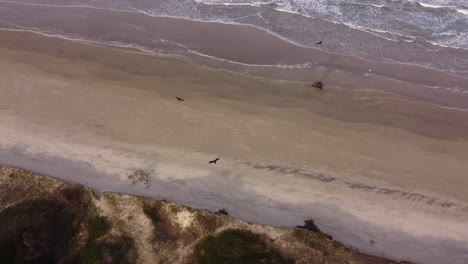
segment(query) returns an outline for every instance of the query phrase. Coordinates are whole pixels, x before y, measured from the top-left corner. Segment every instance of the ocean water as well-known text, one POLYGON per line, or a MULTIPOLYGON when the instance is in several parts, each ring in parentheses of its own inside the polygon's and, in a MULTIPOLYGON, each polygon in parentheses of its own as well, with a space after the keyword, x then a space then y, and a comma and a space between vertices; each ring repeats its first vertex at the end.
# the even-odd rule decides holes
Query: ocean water
POLYGON ((87 6, 140 12, 155 16, 168 16, 236 24, 246 24, 265 29, 289 41, 302 46, 317 48, 336 53, 350 55, 374 61, 409 63, 456 73, 467 73, 468 69, 468 0, 425 0, 420 2, 411 0, 263 0, 91 0, 11 0, 17 2, 51 5, 87 6), (315 43, 322 39, 326 45, 318 47, 315 43))
MULTIPOLYGON (((160 16, 184 18, 192 20, 247 25, 263 29, 295 45, 337 54, 347 55, 370 61, 394 64, 410 64, 432 69, 467 79, 466 87, 449 87, 454 90, 461 91, 468 90, 468 0, 424 0, 420 2, 411 0, 192 0, 0 0, 0 5, 5 4, 20 3, 25 6, 32 5, 52 8, 61 7, 87 7, 140 13, 147 16, 160 16), (319 40, 323 41, 323 45, 315 45, 319 40)), ((104 41, 87 36, 78 36, 61 28, 48 26, 42 28, 35 22, 41 19, 38 14, 38 19, 31 18, 21 21, 10 21, 11 19, 0 17, 0 23, 17 25, 23 28, 44 31, 53 34, 70 35, 74 38, 82 38, 91 41, 104 41)), ((137 46, 128 38, 119 38, 115 34, 111 42, 132 46, 137 46)), ((164 45, 173 44, 174 53, 183 54, 184 43, 174 43, 169 40, 156 40, 167 41, 164 45)), ((293 65, 280 65, 284 67, 310 67, 312 61, 302 61, 293 65)), ((140 42, 139 48, 144 51, 148 50, 155 51, 154 47, 140 42)), ((132 25, 136 30, 147 30, 137 25, 132 25)))

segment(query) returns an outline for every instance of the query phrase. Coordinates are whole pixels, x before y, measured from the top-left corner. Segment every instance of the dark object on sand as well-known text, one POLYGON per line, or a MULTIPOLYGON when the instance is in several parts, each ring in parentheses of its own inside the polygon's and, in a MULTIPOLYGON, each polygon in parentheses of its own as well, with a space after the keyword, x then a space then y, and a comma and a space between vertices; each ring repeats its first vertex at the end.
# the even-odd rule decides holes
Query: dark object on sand
POLYGON ((184 101, 184 99, 179 97, 176 97, 178 101, 184 101))
POLYGON ((227 211, 224 209, 219 209, 216 213, 218 214, 229 215, 227 211))
POLYGON ((308 229, 306 230, 312 231, 318 233, 322 233, 320 229, 315 225, 314 220, 310 219, 303 222, 306 223, 302 226, 296 226, 299 228, 308 229))
POLYGON ((314 82, 316 83, 312 84, 312 87, 317 88, 321 90, 322 90, 323 85, 322 82, 318 81, 320 82, 314 82))
POLYGON ((329 235, 322 232, 316 225, 313 219, 310 219, 303 222, 306 223, 302 226, 297 226, 295 227, 305 229, 307 230, 318 233, 325 235, 328 239, 333 240, 333 237, 329 235))
POLYGON ((209 161, 209 164, 216 164, 217 162, 220 158, 217 158, 211 161, 209 161))
POLYGON ((315 44, 320 45, 321 45, 323 41, 320 41, 315 44))

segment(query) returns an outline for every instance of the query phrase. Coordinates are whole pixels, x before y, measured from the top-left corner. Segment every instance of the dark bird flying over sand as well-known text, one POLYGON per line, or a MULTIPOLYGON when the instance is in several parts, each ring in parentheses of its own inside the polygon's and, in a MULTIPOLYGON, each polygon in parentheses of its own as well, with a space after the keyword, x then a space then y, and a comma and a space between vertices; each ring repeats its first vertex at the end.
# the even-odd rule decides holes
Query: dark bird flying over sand
POLYGON ((217 158, 211 161, 209 161, 209 164, 216 164, 216 162, 221 158, 217 158))
POLYGON ((320 41, 315 44, 320 45, 321 45, 323 41, 320 41))
POLYGON ((179 97, 176 97, 178 101, 184 101, 184 99, 179 97))

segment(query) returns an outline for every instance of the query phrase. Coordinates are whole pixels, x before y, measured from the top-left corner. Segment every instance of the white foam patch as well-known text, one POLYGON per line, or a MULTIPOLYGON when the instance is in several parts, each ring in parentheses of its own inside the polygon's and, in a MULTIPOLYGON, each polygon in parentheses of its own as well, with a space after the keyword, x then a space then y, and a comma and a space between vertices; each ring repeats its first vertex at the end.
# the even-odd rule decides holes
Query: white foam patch
POLYGON ((456 11, 457 12, 464 14, 468 14, 468 10, 466 9, 464 9, 458 8, 454 6, 440 5, 430 4, 422 2, 418 2, 421 6, 429 8, 438 9, 451 9, 456 11))

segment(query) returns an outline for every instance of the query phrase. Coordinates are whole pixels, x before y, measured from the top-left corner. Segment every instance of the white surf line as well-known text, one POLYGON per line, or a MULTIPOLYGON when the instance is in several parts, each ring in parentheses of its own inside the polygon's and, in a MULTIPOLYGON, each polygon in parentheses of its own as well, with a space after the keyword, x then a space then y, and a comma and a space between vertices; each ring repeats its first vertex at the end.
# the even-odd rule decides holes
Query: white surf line
MULTIPOLYGON (((6 31, 19 32, 26 32, 33 33, 47 37, 64 39, 67 40, 87 44, 94 44, 100 46, 104 46, 126 48, 133 48, 141 51, 142 53, 147 54, 164 57, 172 57, 170 56, 179 57, 185 57, 181 55, 168 55, 156 53, 151 50, 138 45, 126 44, 114 42, 102 42, 85 39, 78 38, 74 38, 58 34, 52 34, 41 31, 39 28, 25 28, 17 25, 9 24, 16 27, 20 27, 20 29, 12 28, 0 28, 0 30, 6 31)), ((212 56, 208 55, 195 51, 187 49, 188 53, 192 53, 202 57, 205 57, 216 60, 244 66, 257 67, 274 67, 288 69, 302 69, 313 64, 308 62, 301 64, 282 65, 280 64, 251 64, 233 61, 212 56)), ((187 46, 169 40, 159 39, 163 42, 166 42, 186 48, 187 46)))
MULTIPOLYGON (((230 25, 246 26, 264 31, 282 40, 299 47, 303 48, 319 50, 327 54, 337 55, 350 57, 357 58, 366 62, 375 63, 401 64, 419 67, 425 69, 439 71, 451 76, 457 77, 461 77, 453 74, 460 71, 445 70, 432 68, 422 65, 413 63, 393 61, 386 58, 384 61, 375 61, 364 58, 354 55, 339 53, 332 52, 324 50, 317 49, 312 46, 303 45, 289 39, 283 37, 267 29, 255 26, 249 24, 237 23, 229 23, 224 21, 218 20, 209 21, 183 17, 177 16, 155 16, 140 10, 142 13, 152 17, 164 17, 175 18, 206 23, 217 23, 221 24, 230 25)), ((402 38, 412 38, 414 42, 414 40, 419 40, 427 43, 433 46, 438 47, 455 49, 468 50, 460 47, 455 47, 442 45, 414 36, 409 36, 391 32, 361 27, 356 26, 350 27, 351 24, 346 24, 342 22, 337 22, 305 15, 300 13, 295 12, 286 10, 282 10, 282 11, 303 16, 309 18, 321 20, 332 23, 346 26, 349 28, 355 29, 380 38, 387 40, 391 40, 386 38, 375 33, 368 32, 371 31, 382 33, 386 33, 394 35, 401 37, 403 41, 408 42, 402 38)), ((466 79, 465 77, 462 78, 466 79)))
MULTIPOLYGON (((454 93, 459 93, 463 94, 468 92, 468 90, 464 91, 464 90, 458 87, 450 87, 436 86, 432 86, 421 84, 417 84, 402 80, 383 75, 376 74, 370 73, 364 73, 364 77, 372 76, 384 78, 388 80, 389 80, 410 85, 415 85, 434 90, 441 89, 454 93)), ((456 76, 459 78, 466 79, 468 83, 468 79, 464 77, 456 76)), ((442 72, 448 75, 452 76, 452 75, 446 72, 442 72)))
POLYGON ((212 5, 216 6, 215 5, 234 6, 245 6, 260 7, 269 5, 273 4, 277 4, 279 3, 273 2, 255 2, 249 3, 245 2, 239 3, 235 3, 217 2, 206 2, 202 0, 192 0, 195 2, 199 4, 212 5))
MULTIPOLYGON (((323 18, 319 18, 304 14, 305 13, 296 12, 291 10, 279 8, 275 8, 275 10, 282 12, 298 15, 303 17, 312 19, 316 19, 331 23, 338 25, 342 25, 351 29, 354 29, 374 36, 382 39, 391 41, 395 42, 397 40, 389 39, 378 34, 372 32, 385 33, 397 36, 403 38, 408 38, 415 39, 419 38, 419 37, 400 34, 395 32, 379 30, 360 26, 347 22, 342 21, 340 22, 327 19, 323 18)), ((333 53, 335 54, 339 54, 339 53, 333 53)), ((368 61, 369 60, 363 59, 364 60, 368 61)), ((340 54, 341 55, 346 55, 344 54, 340 54)))
MULTIPOLYGON (((219 20, 214 20, 210 21, 191 18, 184 17, 180 16, 158 15, 154 15, 139 9, 133 8, 129 3, 130 10, 122 10, 110 8, 105 8, 95 7, 83 5, 55 5, 43 4, 21 3, 5 0, 0 0, 0 2, 10 3, 24 5, 30 5, 37 6, 67 8, 71 7, 86 8, 106 11, 107 10, 118 12, 138 13, 146 15, 152 17, 169 18, 173 18, 199 22, 204 23, 213 23, 229 25, 245 26, 261 30, 282 40, 296 46, 309 49, 319 50, 327 54, 345 56, 350 57, 357 58, 364 61, 372 63, 383 63, 378 61, 374 61, 357 56, 353 55, 332 52, 318 49, 312 46, 306 46, 286 38, 267 29, 255 26, 249 24, 237 23, 230 23, 225 21, 219 20)), ((430 70, 441 71, 449 75, 454 76, 446 72, 452 72, 454 71, 446 70, 436 69, 417 64, 405 62, 396 62, 387 60, 386 62, 393 62, 394 64, 398 64, 409 65, 419 67, 430 70)), ((328 22, 332 23, 346 26, 345 24, 337 22, 305 15, 303 14, 287 10, 274 9, 295 14, 314 19, 322 20, 328 22)), ((358 28, 356 29, 371 35, 375 35, 358 28)), ((458 49, 462 49, 464 48, 452 47, 446 47, 448 48, 458 49)), ((389 32, 387 33, 398 35, 398 34, 389 32)), ((435 45, 430 42, 426 42, 432 45, 435 45)), ((458 75, 453 77, 459 77, 458 75)), ((379 38, 386 39, 381 37, 379 38)), ((375 36, 379 37, 378 35, 375 36)), ((447 46, 440 46, 445 47, 447 46)))
POLYGON ((188 49, 189 48, 185 45, 169 40, 163 39, 159 39, 161 42, 165 42, 176 45, 177 46, 181 47, 186 48, 188 49))
POLYGON ((257 12, 258 17, 259 17, 267 24, 269 24, 269 22, 264 18, 260 12, 257 12))
POLYGON ((252 64, 233 61, 226 59, 220 58, 202 53, 192 50, 189 49, 188 52, 191 53, 195 54, 199 56, 205 57, 216 60, 245 66, 258 67, 274 67, 286 69, 304 69, 309 68, 311 68, 306 66, 312 66, 313 64, 309 62, 307 62, 300 64, 283 65, 281 64, 252 64))
POLYGON ((0 22, 2 22, 6 24, 7 25, 14 27, 22 27, 20 26, 19 26, 8 21, 0 18, 0 22))
POLYGON ((23 2, 19 2, 4 0, 0 0, 0 3, 7 3, 21 5, 35 6, 48 7, 70 8, 85 8, 101 10, 111 10, 117 12, 131 12, 138 13, 133 11, 127 10, 123 10, 115 9, 110 7, 104 8, 91 6, 85 5, 61 5, 45 4, 27 3, 23 2))
POLYGON ((118 23, 129 26, 133 28, 138 31, 145 31, 147 30, 143 28, 136 25, 130 23, 124 22, 119 21, 118 23))
MULTIPOLYGON (((87 6, 75 5, 64 6, 58 5, 37 4, 25 3, 21 3, 5 0, 0 0, 0 4, 1 2, 25 5, 42 6, 48 7, 47 6, 63 8, 74 7, 95 9, 104 11, 109 10, 119 12, 140 13, 151 17, 174 18, 205 23, 214 23, 230 25, 246 26, 262 30, 287 42, 300 47, 314 49, 311 47, 303 46, 280 36, 266 29, 257 27, 251 25, 238 23, 229 23, 222 21, 207 21, 174 16, 155 16, 141 10, 129 7, 136 11, 124 10, 120 10, 109 8, 103 8, 87 6)), ((102 42, 87 40, 81 40, 77 39, 76 41, 99 44, 99 45, 133 48, 140 50, 146 54, 150 54, 159 57, 185 57, 180 55, 167 55, 155 53, 154 52, 140 46, 133 45, 116 45, 102 42)), ((385 63, 390 64, 399 64, 420 67, 424 69, 439 71, 454 77, 466 79, 466 78, 452 74, 455 72, 448 70, 443 70, 431 68, 417 64, 387 60, 385 63)), ((247 66, 274 67, 276 65, 261 65, 249 64, 222 59, 200 53, 192 52, 198 55, 233 63, 247 66)), ((382 63, 351 55, 331 52, 320 50, 327 54, 338 55, 357 58, 370 63, 382 63)), ((281 68, 292 66, 296 65, 282 65, 281 68)), ((184 45, 173 42, 172 43, 185 47, 184 45)), ((64 37, 64 39, 75 40, 72 38, 64 37)), ((52 37, 60 37, 58 34, 52 37)), ((38 33, 37 31, 32 33, 38 33)), ((290 12, 295 14, 295 12, 290 12)), ((329 22, 336 23, 331 21, 329 22)))
POLYGON ((74 38, 58 34, 53 34, 44 32, 37 28, 26 28, 16 25, 14 26, 20 28, 1 28, 0 26, 0 31, 25 32, 32 33, 47 37, 53 38, 57 38, 88 45, 93 46, 104 46, 114 48, 120 48, 135 49, 139 51, 133 51, 122 49, 117 50, 128 53, 132 53, 148 55, 156 57, 181 58, 185 58, 184 56, 175 54, 167 54, 157 53, 149 49, 147 49, 138 45, 127 44, 115 42, 102 42, 85 39, 78 38, 74 38))
POLYGON ((343 24, 351 28, 359 30, 367 33, 372 35, 389 41, 396 42, 401 42, 399 41, 403 39, 391 39, 378 34, 380 33, 394 35, 401 38, 411 38, 413 42, 418 37, 409 36, 396 33, 394 33, 382 30, 372 29, 359 26, 355 25, 352 24, 347 22, 343 22, 343 24))
MULTIPOLYGON (((133 51, 121 49, 117 50, 121 52, 139 54, 152 56, 156 57, 175 58, 188 58, 184 56, 176 54, 164 54, 156 53, 150 50, 143 48, 139 48, 135 45, 126 45, 124 44, 120 45, 101 42, 89 40, 67 37, 62 35, 45 33, 40 31, 40 29, 35 30, 24 28, 20 29, 6 28, 1 28, 0 26, 0 31, 25 32, 36 34, 47 37, 63 39, 74 42, 96 47, 103 46, 114 48, 131 48, 139 50, 137 51, 133 51)), ((274 82, 286 83, 299 84, 307 84, 303 82, 287 80, 278 80, 266 78, 265 77, 255 76, 239 72, 218 68, 212 68, 205 65, 200 65, 201 68, 212 71, 224 72, 263 81, 274 82)), ((263 65, 266 67, 274 67, 274 65, 263 65)), ((241 64, 243 63, 231 62, 233 64, 241 64)), ((255 66, 257 65, 244 64, 250 66, 255 66)), ((179 44, 171 41, 167 41, 175 44, 179 44)), ((207 57, 212 57, 210 55, 205 55, 207 57)), ((184 45, 180 44, 178 45, 185 47, 184 45)), ((211 59, 217 59, 215 56, 211 59)), ((198 55, 205 56, 201 53, 198 55)), ((227 63, 231 61, 226 60, 227 63)))
POLYGON ((353 23, 343 22, 343 25, 345 25, 353 29, 359 30, 380 38, 383 39, 391 41, 397 42, 401 40, 409 43, 418 40, 432 45, 438 47, 455 49, 460 50, 468 50, 467 48, 455 46, 449 46, 425 39, 418 36, 406 35, 390 31, 381 30, 364 27, 352 24, 353 23), (379 33, 381 33, 388 34, 400 37, 402 39, 395 40, 389 39, 378 34, 379 33), (412 40, 404 39, 406 38, 410 38, 412 40))
POLYGON ((230 21, 235 21, 246 18, 260 16, 258 17, 262 18, 262 20, 266 22, 259 14, 260 13, 255 13, 257 14, 251 14, 243 16, 230 19, 230 21))
MULTIPOLYGON (((251 64, 233 61, 208 55, 192 50, 188 50, 188 52, 204 57, 233 64, 251 67, 269 67, 273 68, 273 67, 292 70, 297 69, 309 69, 316 65, 315 63, 307 62, 300 64, 285 65, 277 64, 276 65, 270 64, 251 64)), ((459 93, 463 91, 458 88, 440 87, 429 86, 421 84, 416 85, 430 89, 443 89, 455 93, 459 93)), ((407 84, 414 84, 412 83, 382 75, 365 73, 368 76, 373 76, 382 77, 390 80, 407 84)), ((388 64, 403 64, 405 63, 390 62, 388 64)), ((302 82, 286 81, 288 82, 297 83, 301 83, 306 84, 306 82, 302 82)), ((446 75, 452 75, 448 73, 444 72, 446 75)), ((457 77, 466 79, 463 77, 457 76, 457 77)), ((375 91, 381 91, 376 89, 375 89, 375 91)), ((356 90, 361 90, 360 88, 356 90)), ((230 72, 232 71, 227 71, 230 72)))
MULTIPOLYGON (((210 21, 184 17, 180 16, 155 15, 133 7, 130 2, 128 3, 130 10, 98 7, 83 5, 63 5, 41 4, 17 2, 5 0, 0 0, 0 2, 24 5, 51 7, 70 8, 74 7, 79 8, 87 8, 101 10, 109 10, 117 12, 127 12, 144 14, 151 17, 163 17, 176 18, 207 23, 217 23, 231 25, 238 25, 247 26, 263 30, 285 41, 300 47, 315 49, 314 47, 300 44, 292 40, 283 37, 267 29, 248 24, 238 23, 232 23, 220 20, 214 20, 210 21)), ((290 10, 278 8, 274 8, 274 10, 298 15, 308 18, 320 20, 339 25, 343 25, 353 29, 359 30, 368 34, 390 41, 395 41, 368 31, 373 31, 381 33, 386 33, 398 36, 404 38, 420 39, 432 45, 448 48, 468 50, 468 49, 461 47, 446 46, 420 38, 421 37, 405 35, 389 31, 386 31, 369 28, 364 27, 345 22, 339 22, 311 16, 290 10)), ((218 5, 218 3, 214 3, 208 4, 199 0, 194 0, 195 2, 210 5, 218 5)), ((249 4, 239 3, 233 3, 232 5, 245 5, 249 6, 249 4)), ((325 52, 332 54, 346 55, 347 54, 335 53, 321 50, 325 52)), ((233 21, 242 18, 235 18, 230 21, 233 21)), ((368 61, 370 61, 362 58, 361 59, 368 61)), ((466 10, 467 14, 468 10, 466 10)))
MULTIPOLYGON (((99 10, 109 10, 119 12, 140 13, 152 17, 164 17, 175 18, 206 23, 217 23, 231 25, 238 25, 251 27, 265 31, 287 42, 295 45, 301 47, 314 49, 314 47, 300 44, 292 40, 286 38, 267 29, 248 24, 222 21, 223 20, 214 20, 210 21, 184 17, 180 16, 154 15, 139 9, 135 8, 129 3, 130 10, 97 7, 84 5, 61 5, 41 4, 17 2, 5 0, 0 0, 0 2, 24 5, 66 8, 87 8, 99 10)), ((344 22, 339 22, 311 16, 290 10, 278 8, 273 9, 275 10, 298 15, 308 18, 320 20, 339 25, 343 25, 353 29, 359 30, 368 34, 387 40, 395 41, 370 32, 368 31, 373 31, 381 33, 386 33, 402 37, 404 37, 416 39, 420 37, 404 35, 388 31, 383 31, 375 29, 363 27, 344 22)), ((422 39, 422 40, 435 46, 458 49, 463 49, 465 48, 457 47, 445 46, 422 39)), ((346 55, 348 54, 336 53, 321 50, 330 54, 346 55)), ((234 21, 245 17, 235 18, 229 21, 234 21)), ((196 2, 206 4, 204 2, 193 0, 196 2)), ((372 61, 361 58, 361 59, 372 62, 372 61)), ((217 5, 213 3, 208 5, 217 5)))
POLYGON ((209 66, 200 63, 200 67, 207 70, 222 72, 232 74, 238 76, 240 76, 258 80, 273 83, 283 83, 301 85, 310 85, 310 83, 308 82, 297 81, 281 79, 273 79, 260 76, 251 75, 251 74, 243 72, 237 72, 233 70, 231 70, 220 68, 213 68, 209 66))
MULTIPOLYGON (((160 54, 136 45, 132 45, 113 43, 108 43, 83 39, 69 37, 57 34, 50 34, 35 30, 36 28, 29 29, 22 27, 21 29, 0 28, 0 30, 16 32, 27 32, 41 35, 46 37, 64 39, 69 41, 76 42, 92 46, 102 46, 124 48, 132 48, 140 51, 131 51, 119 49, 122 52, 139 54, 148 55, 156 57, 179 58, 187 58, 183 56, 175 54, 160 54)), ((307 63, 292 65, 272 65, 250 64, 232 61, 225 59, 219 58, 190 50, 187 50, 190 52, 200 56, 233 64, 251 67, 276 67, 286 69, 305 69, 305 66, 310 66, 314 64, 307 62, 307 63)), ((258 76, 251 75, 223 69, 213 68, 207 66, 203 68, 210 70, 220 71, 265 81, 298 84, 309 84, 305 82, 287 80, 276 80, 258 76)), ((468 111, 468 109, 452 107, 453 108, 436 104, 433 104, 441 108, 463 111, 463 112, 468 111)), ((384 76, 373 74, 367 74, 370 75, 384 77, 391 80, 408 84, 408 82, 384 76)), ((434 87, 422 85, 421 86, 431 89, 438 89, 438 87, 434 87)), ((445 89, 454 92, 453 89, 443 87, 445 89)), ((374 90, 380 92, 385 92, 375 89, 374 90)), ((357 89, 361 91, 366 89, 357 89)), ((169 41, 170 42, 176 44, 175 42, 169 41)))
MULTIPOLYGON (((403 38, 419 39, 428 43, 434 46, 438 46, 446 48, 460 49, 464 50, 468 50, 467 48, 460 47, 448 46, 426 40, 421 38, 422 37, 401 34, 396 32, 380 30, 361 26, 356 25, 349 22, 338 22, 323 18, 319 18, 304 14, 305 13, 296 12, 291 10, 279 8, 273 8, 278 11, 283 12, 294 14, 302 16, 306 18, 316 19, 340 25, 344 25, 349 28, 358 30, 375 36, 386 40, 395 41, 371 32, 385 33, 397 36, 403 38)), ((463 10, 463 13, 468 14, 468 10, 463 10)))
POLYGON ((416 2, 422 6, 427 8, 438 9, 450 9, 454 10, 459 13, 463 14, 468 15, 468 10, 455 7, 456 6, 445 6, 430 4, 425 3, 417 1, 416 2))
POLYGON ((442 109, 458 111, 463 112, 468 112, 468 108, 461 108, 445 106, 434 103, 432 103, 424 101, 416 101, 408 99, 404 99, 391 97, 379 96, 367 96, 363 97, 360 97, 355 99, 353 98, 355 100, 364 100, 364 98, 373 99, 380 99, 397 101, 408 102, 415 102, 429 105, 442 109))
POLYGON ((403 98, 409 100, 411 97, 406 96, 398 94, 393 92, 381 90, 370 88, 357 88, 359 89, 354 89, 351 91, 356 91, 372 93, 386 94, 400 98, 403 98))
MULTIPOLYGON (((69 37, 61 35, 44 33, 40 29, 34 30, 35 28, 28 29, 20 26, 15 27, 21 27, 21 29, 9 28, 1 28, 0 26, 0 31, 25 32, 36 34, 47 37, 53 38, 57 38, 66 40, 91 46, 104 46, 112 48, 130 48, 139 50, 135 51, 120 49, 117 50, 122 52, 146 55, 157 57, 174 58, 188 58, 184 56, 176 54, 164 54, 156 53, 148 49, 146 49, 136 45, 131 45, 111 43, 102 42, 83 39, 69 37)), ((306 84, 303 82, 294 81, 286 80, 279 80, 269 79, 264 77, 256 76, 251 75, 225 69, 216 68, 212 68, 208 66, 204 65, 200 65, 200 67, 208 70, 215 71, 227 72, 228 73, 260 80, 264 81, 275 82, 289 83, 298 84, 306 84)), ((275 67, 275 65, 257 65, 245 64, 227 60, 221 59, 200 53, 196 55, 198 55, 211 58, 217 60, 224 60, 225 62, 229 62, 233 64, 237 64, 254 67, 257 66, 271 67, 275 67)), ((162 39, 161 40, 173 43, 185 47, 184 45, 162 39)))
MULTIPOLYGON (((441 105, 435 103, 425 102, 427 101, 412 100, 411 97, 401 95, 393 92, 375 89, 369 88, 361 88, 359 89, 353 89, 353 91, 367 92, 371 93, 388 94, 394 96, 394 97, 377 96, 373 96, 369 94, 362 96, 353 96, 352 99, 357 101, 361 100, 380 99, 384 99, 397 101, 416 102, 426 104, 437 107, 442 109, 453 110, 457 111, 468 112, 468 108, 462 108, 452 107, 441 105)), ((400 80, 384 77, 396 81, 406 83, 406 82, 400 80)), ((421 85, 421 86, 432 89, 436 89, 438 88, 427 86, 421 85)), ((372 74, 375 76, 382 77, 382 76, 372 74)), ((333 87, 339 88, 341 87, 334 86, 333 87)))
MULTIPOLYGON (((127 12, 128 13, 136 13, 146 15, 152 17, 169 18, 173 18, 199 22, 204 23, 213 23, 229 25, 247 26, 253 28, 257 29, 262 30, 283 40, 299 47, 308 48, 312 48, 314 47, 305 46, 283 37, 275 33, 263 28, 247 24, 237 23, 230 23, 225 21, 219 20, 214 20, 210 21, 198 19, 190 18, 179 16, 159 15, 155 15, 133 7, 129 3, 129 8, 132 10, 126 10, 110 8, 106 8, 96 7, 84 5, 61 5, 41 4, 27 3, 17 2, 5 0, 0 0, 0 3, 8 3, 22 5, 38 6, 45 7, 68 8, 86 8, 106 11, 107 10, 123 13, 127 12)), ((330 54, 335 54, 342 55, 338 53, 334 53, 323 51, 330 54)))

